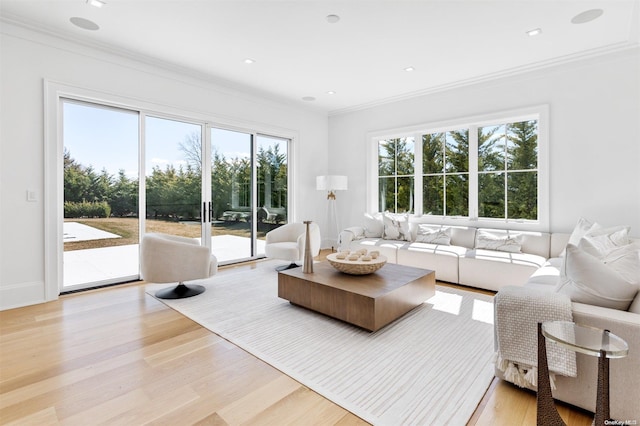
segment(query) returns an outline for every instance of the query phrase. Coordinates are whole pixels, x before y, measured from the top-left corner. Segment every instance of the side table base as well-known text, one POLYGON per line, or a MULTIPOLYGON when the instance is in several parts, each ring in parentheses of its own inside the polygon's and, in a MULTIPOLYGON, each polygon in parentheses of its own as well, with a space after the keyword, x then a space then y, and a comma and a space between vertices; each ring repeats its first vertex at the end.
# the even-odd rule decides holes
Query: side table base
POLYGON ((537 406, 537 426, 564 426, 566 425, 558 413, 552 394, 549 376, 546 346, 546 339, 542 333, 542 323, 538 323, 538 373, 537 406))

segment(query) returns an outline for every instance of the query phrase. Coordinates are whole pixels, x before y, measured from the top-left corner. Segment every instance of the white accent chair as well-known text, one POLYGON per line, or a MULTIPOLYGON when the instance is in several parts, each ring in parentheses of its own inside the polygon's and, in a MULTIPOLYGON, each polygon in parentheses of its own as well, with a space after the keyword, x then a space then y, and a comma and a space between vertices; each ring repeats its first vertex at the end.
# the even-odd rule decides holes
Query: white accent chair
POLYGON ((201 246, 196 239, 171 235, 155 233, 148 233, 143 236, 141 244, 141 278, 146 281, 156 283, 169 283, 178 282, 177 286, 157 291, 155 297, 163 299, 175 299, 191 297, 206 291, 202 285, 185 285, 184 281, 208 278, 216 273, 218 265, 217 258, 213 255, 208 247, 201 246))
MULTIPOLYGON (((267 233, 266 236, 265 253, 266 257, 289 261, 290 265, 283 265, 275 269, 279 271, 294 268, 299 266, 296 262, 303 260, 305 245, 305 239, 306 225, 302 223, 288 223, 277 228, 267 233)), ((319 255, 321 241, 321 236, 318 224, 312 223, 309 225, 310 239, 310 246, 312 257, 319 255)))

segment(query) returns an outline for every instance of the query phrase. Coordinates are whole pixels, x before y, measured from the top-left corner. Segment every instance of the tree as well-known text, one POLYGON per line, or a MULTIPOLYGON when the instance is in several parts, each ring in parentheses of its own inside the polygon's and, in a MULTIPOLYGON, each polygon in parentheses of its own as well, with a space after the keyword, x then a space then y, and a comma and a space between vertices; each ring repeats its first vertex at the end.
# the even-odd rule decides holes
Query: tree
POLYGON ((414 197, 413 193, 414 153, 414 145, 413 138, 397 138, 383 141, 380 142, 378 147, 379 157, 379 172, 380 208, 382 211, 389 210, 396 212, 409 212, 413 210, 413 203, 414 197))
POLYGON ((125 174, 124 170, 120 169, 118 175, 118 176, 113 182, 110 190, 109 203, 111 206, 113 215, 122 217, 124 216, 137 215, 138 211, 138 179, 129 179, 125 174))
POLYGON ((183 152, 185 156, 185 160, 190 167, 198 173, 200 173, 202 165, 202 147, 201 134, 197 132, 193 132, 186 136, 184 141, 179 143, 179 149, 183 152))
POLYGON ((537 220, 537 179, 538 137, 537 120, 531 120, 509 124, 507 134, 508 145, 507 154, 508 178, 507 182, 508 218, 537 220))
POLYGON ((257 165, 258 203, 258 207, 267 206, 265 207, 283 208, 287 207, 288 176, 287 159, 286 153, 281 153, 279 144, 270 145, 266 150, 262 145, 258 149, 258 153, 256 157, 257 165))

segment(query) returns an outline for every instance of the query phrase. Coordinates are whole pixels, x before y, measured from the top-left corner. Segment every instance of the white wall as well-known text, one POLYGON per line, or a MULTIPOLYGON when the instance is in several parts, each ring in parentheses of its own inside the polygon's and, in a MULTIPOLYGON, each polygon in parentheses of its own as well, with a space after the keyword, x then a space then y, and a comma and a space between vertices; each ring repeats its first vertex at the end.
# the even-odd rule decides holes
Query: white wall
POLYGON ((256 96, 204 80, 92 49, 9 24, 3 23, 0 38, 1 76, 0 117, 0 310, 45 301, 44 208, 44 164, 43 83, 44 79, 155 104, 193 112, 214 121, 245 126, 254 129, 279 129, 296 134, 294 181, 296 192, 293 220, 314 220, 322 226, 326 220, 323 195, 315 190, 315 175, 327 174, 327 137, 328 127, 326 114, 279 101, 256 96), (36 191, 38 202, 27 202, 26 190, 36 191))
POLYGON ((349 189, 339 205, 339 214, 348 225, 361 225, 361 217, 366 208, 366 133, 467 117, 543 104, 549 104, 550 184, 550 232, 570 232, 580 215, 607 225, 627 224, 631 226, 631 235, 640 236, 640 49, 634 49, 527 73, 373 107, 363 110, 329 116, 330 173, 348 174, 349 189))

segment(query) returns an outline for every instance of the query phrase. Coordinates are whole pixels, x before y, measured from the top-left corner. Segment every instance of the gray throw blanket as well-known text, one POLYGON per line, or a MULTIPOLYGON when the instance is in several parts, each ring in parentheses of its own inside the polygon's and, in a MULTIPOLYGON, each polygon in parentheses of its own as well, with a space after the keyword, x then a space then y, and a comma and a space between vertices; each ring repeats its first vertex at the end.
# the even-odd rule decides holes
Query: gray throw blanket
MULTIPOLYGON (((568 296, 561 294, 522 287, 509 286, 501 288, 495 298, 495 321, 497 358, 496 365, 498 369, 504 372, 505 379, 519 386, 524 387, 530 385, 537 386, 537 323, 548 321, 572 321, 572 313, 571 302, 568 296)), ((553 343, 547 342, 547 356, 552 388, 555 388, 553 373, 571 377, 577 377, 575 352, 563 348, 553 343)))

